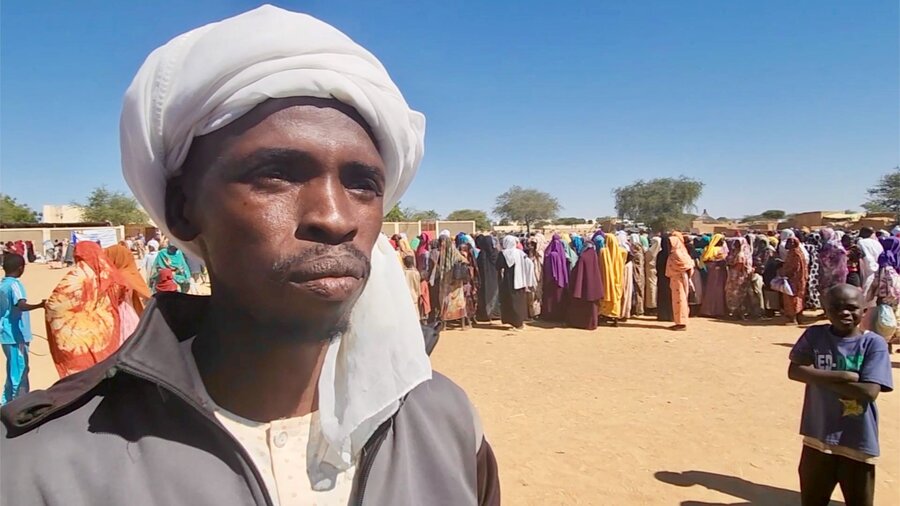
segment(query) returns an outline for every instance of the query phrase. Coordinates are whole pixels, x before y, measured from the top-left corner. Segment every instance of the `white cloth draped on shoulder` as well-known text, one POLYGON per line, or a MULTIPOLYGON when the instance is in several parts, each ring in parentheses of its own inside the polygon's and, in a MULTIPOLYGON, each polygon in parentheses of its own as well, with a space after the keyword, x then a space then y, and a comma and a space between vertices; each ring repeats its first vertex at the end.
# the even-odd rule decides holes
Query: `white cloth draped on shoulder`
POLYGON ((536 286, 536 280, 533 263, 529 268, 526 264, 530 261, 525 253, 517 248, 518 241, 516 237, 509 235, 504 237, 502 242, 503 254, 508 267, 514 267, 514 289, 530 288, 536 286))
MULTIPOLYGON (((180 172, 194 138, 220 129, 270 98, 306 97, 333 98, 354 108, 371 128, 386 168, 384 210, 392 208, 409 185, 424 154, 425 116, 411 109, 381 63, 372 54, 333 27, 310 16, 266 5, 252 11, 184 33, 150 53, 125 94, 120 126, 122 165, 126 181, 148 214, 167 236, 172 237, 165 221, 164 197, 168 180, 180 172)), ((432 376, 430 362, 425 353, 422 334, 395 252, 382 235, 372 251, 370 279, 352 313, 350 329, 330 345, 319 381, 319 425, 311 428, 310 449, 315 458, 308 469, 313 485, 328 486, 328 477, 349 467, 375 429, 397 410, 401 397, 432 376)), ((201 254, 190 242, 174 241, 189 253, 201 254)))

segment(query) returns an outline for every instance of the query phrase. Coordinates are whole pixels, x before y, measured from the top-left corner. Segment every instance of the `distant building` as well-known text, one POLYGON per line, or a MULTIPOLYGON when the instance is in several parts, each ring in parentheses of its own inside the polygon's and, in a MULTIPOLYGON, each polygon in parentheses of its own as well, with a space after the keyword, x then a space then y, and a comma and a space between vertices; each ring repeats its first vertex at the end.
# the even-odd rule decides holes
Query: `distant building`
POLYGON ((43 207, 42 222, 55 224, 58 223, 80 223, 85 221, 83 215, 83 210, 80 206, 72 205, 45 205, 43 207))

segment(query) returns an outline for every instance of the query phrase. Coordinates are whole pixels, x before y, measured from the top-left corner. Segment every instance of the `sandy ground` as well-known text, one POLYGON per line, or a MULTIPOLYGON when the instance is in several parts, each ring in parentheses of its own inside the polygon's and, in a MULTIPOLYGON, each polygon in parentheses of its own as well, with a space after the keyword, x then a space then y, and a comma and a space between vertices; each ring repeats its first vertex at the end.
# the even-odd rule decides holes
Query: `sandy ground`
MULTIPOLYGON (((787 352, 802 330, 796 327, 730 323, 693 319, 688 332, 672 333, 650 319, 637 319, 616 329, 602 328, 594 332, 532 327, 520 334, 498 327, 444 332, 433 356, 434 367, 462 385, 478 408, 499 461, 504 505, 799 505, 796 470, 801 444, 797 434, 804 386, 786 379, 787 352)), ((877 468, 876 505, 900 505, 900 398, 896 392, 879 396, 882 459, 877 468)), ((32 388, 45 388, 57 379, 48 353, 41 310, 33 312, 32 388)), ((45 297, 65 271, 34 265, 23 276, 31 302, 45 297)), ((892 355, 894 382, 898 382, 900 354, 892 355)), ((835 504, 842 504, 839 490, 834 492, 835 504)))

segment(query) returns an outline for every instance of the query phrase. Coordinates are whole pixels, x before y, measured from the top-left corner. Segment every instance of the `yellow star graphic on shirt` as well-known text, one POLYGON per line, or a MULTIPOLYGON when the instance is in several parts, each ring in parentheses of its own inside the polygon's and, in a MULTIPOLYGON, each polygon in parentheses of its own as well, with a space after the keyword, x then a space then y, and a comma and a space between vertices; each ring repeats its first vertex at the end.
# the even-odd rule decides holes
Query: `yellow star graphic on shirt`
POLYGON ((839 399, 843 406, 843 411, 842 416, 858 416, 863 414, 863 409, 862 405, 855 400, 851 399, 839 399))

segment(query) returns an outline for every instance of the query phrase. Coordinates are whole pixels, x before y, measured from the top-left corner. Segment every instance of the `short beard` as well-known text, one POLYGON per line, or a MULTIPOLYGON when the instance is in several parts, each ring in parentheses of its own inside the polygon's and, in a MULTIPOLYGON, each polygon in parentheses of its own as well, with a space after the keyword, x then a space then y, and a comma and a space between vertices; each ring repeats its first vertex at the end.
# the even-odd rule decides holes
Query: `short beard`
POLYGON ((262 329, 273 341, 284 344, 291 344, 302 343, 309 344, 330 343, 336 340, 350 328, 350 312, 346 312, 337 322, 312 322, 308 321, 302 322, 298 321, 284 322, 270 322, 261 325, 262 329))

